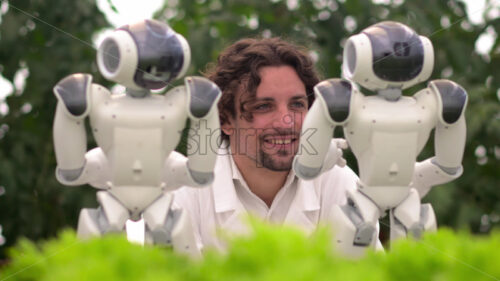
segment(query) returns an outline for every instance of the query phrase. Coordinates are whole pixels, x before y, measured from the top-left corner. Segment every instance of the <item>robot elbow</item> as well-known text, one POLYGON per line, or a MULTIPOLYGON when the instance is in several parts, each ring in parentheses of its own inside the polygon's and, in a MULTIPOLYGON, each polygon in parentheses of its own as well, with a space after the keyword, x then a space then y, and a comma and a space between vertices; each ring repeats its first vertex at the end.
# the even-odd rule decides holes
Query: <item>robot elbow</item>
POLYGON ((198 186, 204 186, 208 185, 212 183, 214 179, 214 173, 212 172, 200 172, 189 169, 189 172, 192 179, 198 186))
POLYGON ((74 169, 63 169, 57 168, 56 173, 56 178, 62 183, 66 185, 77 185, 78 183, 74 182, 78 179, 79 179, 82 174, 84 167, 80 167, 82 168, 74 169))
POLYGON ((303 179, 305 180, 309 180, 313 179, 319 175, 321 171, 322 167, 311 167, 303 165, 298 161, 298 157, 295 157, 294 161, 293 162, 293 169, 295 173, 298 177, 303 179))

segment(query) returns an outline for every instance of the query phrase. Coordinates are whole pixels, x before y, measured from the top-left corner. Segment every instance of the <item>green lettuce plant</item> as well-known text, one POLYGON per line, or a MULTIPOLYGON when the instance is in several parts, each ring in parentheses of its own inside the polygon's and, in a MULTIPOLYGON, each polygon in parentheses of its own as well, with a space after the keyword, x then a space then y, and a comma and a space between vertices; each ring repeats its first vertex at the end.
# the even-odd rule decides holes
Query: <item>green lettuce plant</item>
POLYGON ((210 249, 206 251, 203 259, 197 261, 175 253, 169 248, 154 246, 141 246, 129 243, 123 235, 109 235, 101 238, 88 240, 79 240, 71 229, 60 233, 59 238, 36 244, 27 240, 22 240, 9 251, 10 263, 0 269, 0 280, 233 280, 386 280, 500 280, 500 232, 494 231, 488 236, 474 236, 465 232, 456 233, 448 229, 441 229, 436 233, 426 235, 420 240, 411 239, 398 241, 387 252, 368 252, 366 256, 359 260, 350 260, 339 257, 335 252, 330 241, 331 236, 328 230, 322 229, 308 237, 297 229, 272 226, 251 220, 252 235, 230 238, 226 252, 218 252, 210 249))

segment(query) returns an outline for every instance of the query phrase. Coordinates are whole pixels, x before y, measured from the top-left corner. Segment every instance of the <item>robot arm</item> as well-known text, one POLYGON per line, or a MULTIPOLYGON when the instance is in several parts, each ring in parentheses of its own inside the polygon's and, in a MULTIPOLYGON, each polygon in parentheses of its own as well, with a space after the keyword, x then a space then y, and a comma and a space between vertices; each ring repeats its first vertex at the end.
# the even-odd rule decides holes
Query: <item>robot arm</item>
POLYGON ((436 164, 445 169, 449 169, 448 173, 453 174, 460 168, 462 160, 465 145, 466 127, 464 113, 467 101, 467 94, 465 90, 457 84, 448 80, 436 80, 429 83, 430 88, 435 92, 438 102, 438 124, 436 128, 435 141, 436 164))
POLYGON ((329 161, 342 166, 346 162, 342 158, 342 151, 337 146, 336 142, 331 142, 335 125, 341 125, 348 121, 350 110, 352 86, 349 81, 338 79, 332 79, 321 82, 314 87, 316 100, 310 109, 304 121, 302 129, 299 152, 295 157, 293 164, 294 172, 301 178, 308 180, 317 177, 324 170, 325 156, 328 154, 329 161))
POLYGON ((447 183, 457 178, 462 174, 463 170, 461 165, 455 173, 448 173, 443 169, 435 162, 435 157, 424 160, 424 161, 416 163, 413 177, 411 187, 415 188, 418 192, 421 199, 430 191, 430 189, 434 186, 447 183))
POLYGON ((197 181, 193 178, 192 173, 188 165, 188 158, 181 154, 175 151, 172 151, 167 159, 165 163, 164 181, 166 182, 166 191, 172 191, 177 189, 182 186, 186 186, 197 187, 204 186, 204 184, 197 181))
POLYGON ((435 150, 436 156, 416 164, 412 186, 417 189, 421 198, 429 191, 432 186, 445 183, 457 178, 462 174, 463 170, 461 164, 465 145, 466 127, 464 113, 467 101, 467 94, 465 90, 457 84, 448 80, 434 80, 429 83, 429 86, 436 96, 438 103, 438 122, 435 133, 435 150))
POLYGON ((217 85, 206 78, 200 77, 186 77, 185 82, 188 95, 188 107, 187 111, 191 122, 191 127, 188 134, 187 153, 188 157, 187 166, 190 176, 197 186, 210 184, 213 180, 213 167, 214 169, 219 143, 220 129, 220 125, 217 107, 217 103, 221 96, 221 92, 217 85))
POLYGON ((90 110, 90 92, 92 76, 87 74, 73 74, 61 80, 54 88, 54 92, 58 100, 53 128, 53 135, 56 158, 58 166, 56 170, 56 176, 59 181, 64 184, 73 184, 82 174, 85 165, 86 141, 86 135, 84 121, 90 110))

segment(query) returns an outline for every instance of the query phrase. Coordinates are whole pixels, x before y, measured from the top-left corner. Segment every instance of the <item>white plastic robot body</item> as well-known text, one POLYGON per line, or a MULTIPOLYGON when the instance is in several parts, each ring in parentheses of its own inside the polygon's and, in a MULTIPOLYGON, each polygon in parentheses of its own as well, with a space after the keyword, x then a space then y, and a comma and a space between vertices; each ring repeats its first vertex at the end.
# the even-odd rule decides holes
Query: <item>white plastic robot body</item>
MULTIPOLYGON (((106 189, 130 186, 141 187, 160 187, 164 190, 172 190, 183 185, 196 185, 196 181, 188 175, 181 176, 180 172, 189 170, 202 173, 210 171, 215 162, 214 144, 209 142, 218 139, 218 119, 214 102, 211 112, 201 119, 191 116, 188 111, 188 94, 185 86, 180 86, 171 90, 164 96, 152 96, 136 98, 124 94, 118 95, 110 95, 109 91, 102 86, 94 84, 89 94, 93 99, 88 111, 92 133, 99 147, 86 152, 86 140, 84 124, 84 118, 76 118, 67 112, 63 102, 59 102, 54 123, 54 138, 58 170, 83 170, 78 178, 67 180, 58 171, 56 175, 61 182, 67 185, 79 185, 88 183, 98 188, 106 189), (173 151, 179 142, 186 119, 191 119, 192 127, 190 133, 195 134, 197 138, 189 138, 188 146, 199 150, 190 152, 187 158, 173 151), (69 134, 75 137, 70 140, 67 138, 69 134), (194 129, 201 125, 201 129, 194 129)), ((80 73, 69 77, 82 77, 80 73)))
MULTIPOLYGON (((153 95, 143 98, 135 98, 124 94, 112 95, 103 87, 94 84, 93 90, 101 87, 101 91, 93 91, 91 111, 89 116, 91 129, 98 146, 102 148, 106 155, 111 156, 113 152, 123 149, 120 144, 132 138, 141 138, 140 144, 132 147, 146 150, 155 145, 160 148, 155 155, 150 155, 142 161, 146 163, 156 158, 156 161, 163 160, 178 144, 187 118, 186 93, 183 87, 178 87, 164 95, 153 95), (122 131, 131 131, 129 133, 122 131), (159 143, 159 146, 154 143, 159 143)), ((112 161, 112 165, 121 163, 112 161)), ((119 177, 113 180, 119 182, 119 177)), ((156 162, 151 165, 158 166, 156 162)))
MULTIPOLYGON (((163 193, 166 188, 167 183, 163 181, 163 172, 165 160, 178 144, 187 118, 186 94, 182 87, 174 89, 164 96, 149 96, 145 98, 136 98, 125 95, 112 96, 102 90, 93 92, 92 108, 89 115, 92 131, 98 145, 107 157, 111 173, 108 185, 109 192, 122 202, 128 209, 134 212, 140 212, 163 193)), ((96 85, 93 89, 101 87, 96 85)))
POLYGON ((104 76, 127 87, 126 94, 113 95, 105 88, 92 82, 92 76, 85 74, 73 74, 60 81, 54 89, 58 102, 54 123, 54 144, 58 166, 56 170, 57 180, 66 185, 90 184, 102 190, 97 193, 100 209, 83 209, 79 215, 78 236, 84 237, 124 231, 127 219, 138 220, 143 216, 146 226, 145 240, 152 243, 172 244, 175 250, 189 253, 195 256, 199 255, 187 212, 172 208, 173 193, 167 192, 184 185, 200 187, 211 184, 216 157, 213 140, 217 140, 220 132, 217 105, 221 92, 214 83, 202 77, 187 77, 184 85, 172 89, 163 96, 152 95, 149 90, 165 87, 169 81, 183 75, 190 60, 189 46, 183 37, 175 33, 166 25, 155 21, 148 20, 121 28, 104 40, 98 52, 98 66, 104 76), (179 142, 187 119, 192 123, 187 142, 189 149, 187 158, 174 150, 179 142), (90 120, 91 129, 98 146, 88 152, 84 122, 87 116, 90 120))
MULTIPOLYGON (((98 192, 98 199, 102 211, 83 209, 80 215, 78 233, 81 238, 113 231, 123 231, 127 219, 137 220, 144 216, 146 225, 151 231, 146 233, 147 241, 171 243, 179 251, 198 256, 187 212, 171 209, 172 194, 165 193, 184 185, 193 186, 203 186, 209 183, 203 176, 214 177, 210 172, 215 163, 215 150, 211 147, 203 153, 195 150, 187 157, 173 151, 180 140, 185 123, 189 117, 193 126, 190 133, 197 135, 200 139, 188 139, 188 143, 195 142, 200 146, 207 146, 206 140, 218 137, 218 115, 216 111, 216 97, 204 118, 197 118, 189 113, 190 108, 188 102, 190 93, 187 87, 182 86, 172 89, 164 96, 155 96, 133 97, 129 95, 110 95, 109 91, 100 85, 90 84, 86 93, 88 104, 84 114, 78 117, 67 110, 68 100, 61 97, 70 86, 85 80, 91 80, 90 75, 75 74, 63 80, 55 89, 59 101, 54 122, 54 141, 58 166, 56 175, 60 182, 67 185, 90 184, 105 191, 98 192), (84 121, 88 114, 94 137, 99 147, 86 152, 86 141, 84 121), (176 221, 168 223, 170 231, 165 230, 165 220, 176 221), (102 226, 98 223, 103 215, 107 218, 102 226), (205 128, 199 125, 205 123, 205 128)), ((206 78, 186 78, 186 83, 213 86, 206 78)))
POLYGON ((360 189, 375 201, 382 210, 394 207, 407 197, 413 175, 416 158, 427 142, 431 131, 435 128, 438 120, 436 106, 437 104, 435 94, 426 89, 412 97, 401 97, 398 101, 390 102, 379 96, 367 96, 355 91, 352 102, 354 110, 344 127, 344 134, 359 164, 360 189))
POLYGON ((330 216, 336 231, 335 241, 339 249, 348 256, 360 256, 367 247, 374 247, 376 238, 376 220, 390 210, 391 240, 410 235, 419 237, 423 231, 436 230, 436 221, 431 204, 421 204, 420 200, 434 185, 448 182, 460 176, 462 172, 461 164, 465 143, 466 131, 464 113, 468 95, 463 88, 450 80, 432 80, 427 87, 410 97, 402 96, 402 90, 428 79, 432 71, 433 61, 433 47, 428 39, 418 35, 408 27, 394 22, 383 22, 365 29, 362 33, 348 38, 344 52, 343 73, 346 79, 331 79, 321 82, 314 87, 316 99, 304 120, 302 131, 315 130, 314 134, 305 139, 314 149, 313 153, 303 153, 295 157, 293 166, 297 176, 309 180, 319 174, 335 126, 344 126, 344 135, 358 162, 360 182, 358 190, 347 194, 348 202, 345 206, 333 206, 330 216), (417 157, 427 142, 432 130, 435 130, 435 157, 417 163, 417 157), (364 96, 355 83, 376 92, 377 96, 364 96))

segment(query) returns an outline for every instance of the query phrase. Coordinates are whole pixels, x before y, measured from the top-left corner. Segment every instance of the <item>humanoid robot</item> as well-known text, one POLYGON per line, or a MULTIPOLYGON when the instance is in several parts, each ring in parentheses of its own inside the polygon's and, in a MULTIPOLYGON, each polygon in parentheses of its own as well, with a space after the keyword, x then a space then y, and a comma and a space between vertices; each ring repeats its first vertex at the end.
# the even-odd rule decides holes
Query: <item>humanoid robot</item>
POLYGON ((58 165, 56 171, 57 178, 62 184, 73 185, 90 184, 101 190, 97 194, 99 209, 83 209, 80 213, 77 232, 79 237, 97 236, 110 232, 122 232, 128 219, 134 220, 145 219, 145 242, 150 243, 171 244, 176 251, 199 255, 187 213, 172 207, 173 194, 169 192, 183 185, 199 187, 210 184, 214 177, 213 172, 216 156, 216 149, 219 130, 217 103, 221 93, 215 84, 203 77, 185 77, 185 85, 170 89, 164 96, 151 94, 150 90, 164 88, 172 80, 183 76, 190 64, 190 49, 186 40, 165 24, 150 19, 138 23, 121 27, 104 39, 98 50, 97 59, 99 69, 103 76, 126 87, 126 94, 112 94, 102 86, 92 83, 92 76, 88 74, 73 74, 61 80, 53 89, 58 100, 53 131, 55 151, 58 165), (191 123, 188 140, 188 157, 173 151, 180 141, 183 129, 188 119, 191 123), (84 121, 89 116, 91 129, 98 147, 88 151, 84 121))
POLYGON ((465 144, 466 128, 464 114, 467 101, 467 92, 461 87, 450 80, 434 80, 429 82, 427 87, 410 96, 403 96, 401 91, 428 79, 432 72, 434 60, 432 44, 427 38, 416 34, 412 29, 400 23, 387 21, 376 24, 351 37, 346 41, 343 58, 342 72, 345 79, 331 79, 321 82, 314 88, 316 99, 305 119, 302 130, 317 130, 307 141, 315 148, 315 152, 298 154, 294 160, 294 169, 299 178, 310 179, 318 175, 322 161, 329 147, 335 126, 342 126, 345 137, 358 162, 359 176, 358 189, 347 194, 347 204, 343 206, 334 206, 331 215, 336 232, 335 241, 340 251, 347 255, 356 257, 363 254, 366 248, 375 245, 377 220, 385 215, 386 210, 390 210, 391 240, 410 235, 417 237, 424 231, 437 229, 433 207, 429 204, 421 204, 420 200, 429 190, 431 186, 448 182, 462 175, 461 163, 465 144), (427 141, 433 128, 435 131, 435 156, 424 161, 416 163, 417 157, 427 141), (362 94, 355 83, 377 93, 370 96, 362 94))

